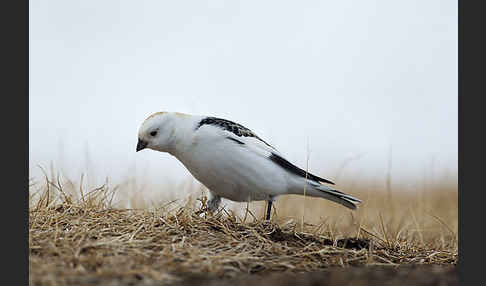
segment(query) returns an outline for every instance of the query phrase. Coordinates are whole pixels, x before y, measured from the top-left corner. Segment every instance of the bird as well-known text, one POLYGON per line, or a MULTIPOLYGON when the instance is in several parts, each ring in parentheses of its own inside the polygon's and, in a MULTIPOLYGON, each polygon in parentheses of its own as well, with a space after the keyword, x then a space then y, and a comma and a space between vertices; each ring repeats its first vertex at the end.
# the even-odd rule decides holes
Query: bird
POLYGON ((136 152, 147 149, 168 153, 180 161, 195 178, 209 190, 209 197, 207 201, 207 209, 212 212, 217 210, 223 198, 236 202, 267 201, 266 220, 270 220, 272 204, 279 195, 294 194, 323 198, 342 205, 352 210, 356 210, 361 200, 333 188, 333 182, 303 170, 285 158, 280 152, 249 129, 238 123, 218 117, 162 111, 154 113, 147 117, 139 127, 136 152))

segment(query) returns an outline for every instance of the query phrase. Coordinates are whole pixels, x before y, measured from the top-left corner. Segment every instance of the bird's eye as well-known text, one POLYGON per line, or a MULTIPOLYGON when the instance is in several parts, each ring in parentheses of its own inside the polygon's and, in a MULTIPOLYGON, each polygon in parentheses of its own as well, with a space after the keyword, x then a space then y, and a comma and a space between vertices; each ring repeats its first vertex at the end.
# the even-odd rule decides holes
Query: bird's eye
POLYGON ((153 131, 151 132, 150 133, 150 134, 152 137, 156 135, 157 133, 157 131, 153 131))

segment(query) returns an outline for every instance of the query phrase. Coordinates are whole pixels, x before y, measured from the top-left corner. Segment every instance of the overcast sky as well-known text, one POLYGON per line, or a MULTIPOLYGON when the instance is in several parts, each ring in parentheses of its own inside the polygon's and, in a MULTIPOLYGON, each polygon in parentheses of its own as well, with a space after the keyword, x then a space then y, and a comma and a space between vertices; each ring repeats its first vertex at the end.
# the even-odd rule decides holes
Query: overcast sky
POLYGON ((116 181, 129 176, 142 175, 149 180, 184 180, 190 175, 182 165, 169 155, 147 150, 135 153, 138 127, 147 116, 156 111, 171 111, 218 116, 238 122, 253 130, 298 165, 305 168, 308 153, 310 171, 334 180, 340 166, 349 159, 360 156, 346 167, 347 172, 377 178, 384 178, 391 149, 393 179, 398 180, 421 180, 425 171, 431 167, 457 174, 457 98, 458 80, 457 1, 215 1, 114 1, 30 0, 29 95, 29 160, 31 176, 40 175, 37 165, 48 167, 50 162, 70 176, 77 177, 88 167, 102 177, 109 177, 116 181))

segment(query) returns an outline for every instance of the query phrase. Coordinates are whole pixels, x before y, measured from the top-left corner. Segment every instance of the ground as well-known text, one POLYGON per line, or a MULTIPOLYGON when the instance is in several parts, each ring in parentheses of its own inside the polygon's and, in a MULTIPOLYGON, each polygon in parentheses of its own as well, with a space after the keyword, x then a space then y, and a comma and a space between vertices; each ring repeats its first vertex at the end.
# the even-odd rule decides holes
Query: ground
MULTIPOLYGON (((314 217, 314 224, 285 217, 286 201, 280 202, 278 213, 274 212, 270 222, 248 209, 243 215, 224 209, 216 213, 206 211, 204 197, 200 198, 200 204, 172 206, 166 203, 154 208, 127 209, 110 207, 107 203, 107 193, 101 188, 75 200, 58 187, 57 200, 52 188, 31 201, 29 216, 29 271, 30 285, 264 285, 458 285, 457 264, 457 235, 454 214, 439 213, 426 222, 426 217, 412 212, 420 220, 400 215, 396 208, 382 212, 374 222, 363 211, 356 216, 340 215, 335 219, 314 217), (407 225, 408 220, 415 221, 407 225)), ((438 196, 433 201, 440 200, 442 209, 448 199, 438 196)), ((309 203, 305 211, 313 210, 309 203)), ((411 199, 405 197, 400 204, 411 199)))

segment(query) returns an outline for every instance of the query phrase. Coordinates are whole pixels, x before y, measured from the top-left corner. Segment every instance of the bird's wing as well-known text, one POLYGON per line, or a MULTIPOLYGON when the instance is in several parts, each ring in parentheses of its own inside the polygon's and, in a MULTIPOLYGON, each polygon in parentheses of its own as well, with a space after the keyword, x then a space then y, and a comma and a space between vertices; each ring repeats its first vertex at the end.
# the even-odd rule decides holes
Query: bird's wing
POLYGON ((236 144, 243 148, 246 148, 249 152, 253 152, 268 159, 287 171, 295 175, 320 183, 325 183, 334 184, 333 182, 317 176, 306 171, 298 167, 287 160, 281 155, 279 151, 262 139, 249 129, 237 123, 224 119, 212 117, 207 117, 200 121, 196 129, 197 130, 205 125, 210 125, 206 127, 215 127, 218 135, 224 140, 228 140, 228 143, 236 144))

